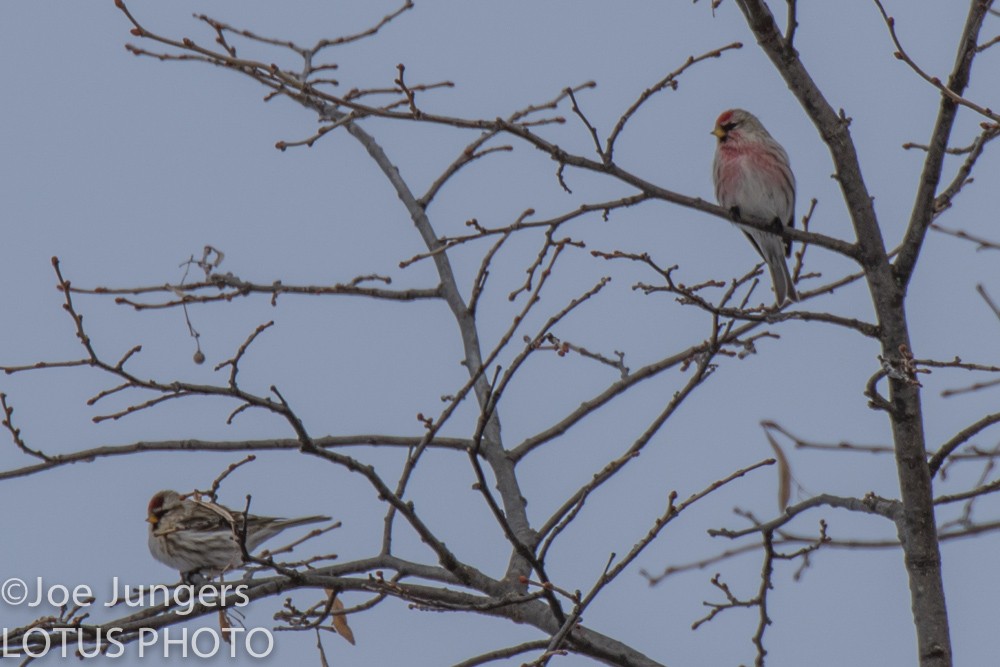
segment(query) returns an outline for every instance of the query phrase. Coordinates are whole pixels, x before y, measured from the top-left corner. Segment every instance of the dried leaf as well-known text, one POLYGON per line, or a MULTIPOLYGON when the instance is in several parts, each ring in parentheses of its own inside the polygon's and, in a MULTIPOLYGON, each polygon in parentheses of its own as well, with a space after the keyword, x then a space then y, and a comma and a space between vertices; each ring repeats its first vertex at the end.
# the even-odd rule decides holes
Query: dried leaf
POLYGON ((227 644, 231 644, 231 638, 232 626, 224 608, 220 607, 218 610, 220 633, 222 638, 227 644))
POLYGON ((787 508, 790 500, 792 476, 788 461, 783 451, 768 429, 765 428, 765 433, 770 445, 774 451, 778 466, 779 479, 778 498, 779 508, 783 511, 787 508))
MULTIPOLYGON (((352 632, 348 624, 346 615, 335 613, 332 617, 332 626, 339 635, 340 635, 352 645, 355 645, 355 640, 352 632)), ((332 596, 332 603, 331 610, 334 612, 339 612, 344 610, 344 606, 340 599, 336 597, 336 593, 332 590, 328 593, 332 596)))

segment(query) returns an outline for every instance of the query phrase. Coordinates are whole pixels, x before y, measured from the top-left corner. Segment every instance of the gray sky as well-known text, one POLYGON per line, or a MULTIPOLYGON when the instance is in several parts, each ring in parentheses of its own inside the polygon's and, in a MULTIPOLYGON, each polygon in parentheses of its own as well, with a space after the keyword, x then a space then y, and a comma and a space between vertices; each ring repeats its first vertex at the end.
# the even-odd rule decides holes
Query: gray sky
MULTIPOLYGON (((180 281, 180 263, 209 243, 227 253, 221 270, 262 283, 329 284, 372 272, 391 276, 395 287, 434 285, 431 265, 397 266, 423 248, 397 199, 354 140, 335 132, 312 147, 275 151, 274 142, 304 139, 316 129, 315 117, 282 99, 263 104, 260 85, 199 63, 163 64, 126 53, 129 24, 111 3, 18 1, 0 5, 0 48, 7 70, 0 139, 3 178, 0 306, 4 365, 81 357, 48 260, 55 254, 75 286, 134 286, 180 281)), ((333 53, 342 87, 390 85, 402 61, 409 83, 452 80, 457 87, 423 95, 421 105, 442 113, 490 119, 554 97, 563 87, 594 79, 597 87, 578 96, 591 121, 605 133, 639 93, 692 56, 740 40, 744 48, 690 69, 676 90, 656 96, 629 124, 616 154, 624 167, 666 188, 711 200, 712 125, 719 111, 736 106, 753 110, 788 151, 798 182, 798 216, 817 197, 812 229, 849 240, 851 232, 826 149, 798 104, 757 47, 734 4, 671 2, 430 2, 418 6, 374 38, 333 53)), ((456 328, 443 305, 374 303, 352 298, 257 298, 190 310, 208 361, 199 368, 179 310, 134 313, 106 298, 76 297, 96 347, 112 360, 141 342, 135 368, 147 376, 222 383, 212 368, 269 318, 278 321, 251 349, 240 377, 261 395, 275 383, 316 435, 364 433, 420 434, 416 413, 435 414, 465 380, 456 328)), ((596 494, 554 554, 550 574, 563 588, 587 590, 612 552, 625 553, 662 512, 671 489, 684 498, 734 470, 772 455, 758 422, 771 418, 807 440, 887 444, 887 422, 865 405, 864 382, 878 369, 874 343, 831 327, 791 322, 747 360, 727 360, 655 438, 640 460, 596 494)), ((239 455, 149 454, 82 464, 0 483, 0 503, 8 510, 3 576, 90 587, 105 602, 114 576, 133 584, 175 580, 146 550, 145 503, 160 488, 203 488, 239 455)), ((753 554, 649 588, 637 572, 698 559, 730 546, 705 535, 707 527, 743 527, 734 505, 768 518, 776 514, 776 471, 765 469, 707 499, 676 523, 586 612, 585 623, 669 665, 733 665, 752 661, 756 612, 730 611, 693 633, 689 627, 719 595, 707 581, 718 570, 741 596, 756 592, 760 556, 753 554)), ((796 47, 833 106, 846 111, 888 245, 896 245, 909 214, 923 155, 899 146, 927 140, 937 109, 937 95, 898 60, 876 8, 869 3, 801 3, 796 47)), ((848 664, 912 665, 915 657, 907 586, 899 552, 819 551, 801 582, 791 580, 796 565, 782 564, 775 576, 766 641, 769 666, 848 664)), ((122 395, 90 408, 85 399, 112 384, 95 372, 75 369, 8 376, 1 381, 27 443, 50 454, 141 440, 292 437, 286 424, 252 411, 225 425, 233 405, 222 401, 176 401, 125 419, 94 425, 90 418, 128 405, 122 395)), ((621 349, 633 369, 702 339, 707 318, 663 295, 642 296, 630 287, 656 277, 633 266, 603 263, 578 250, 567 254, 526 333, 605 274, 615 276, 607 289, 560 330, 572 342, 607 353, 621 349)), ((931 233, 921 255, 908 312, 917 357, 996 363, 997 322, 973 290, 978 282, 1000 296, 995 257, 949 237, 931 233)), ((236 506, 250 492, 258 513, 291 516, 324 512, 345 523, 314 547, 349 560, 377 552, 383 508, 360 477, 293 454, 265 454, 226 481, 222 500, 236 506)), ((558 187, 552 161, 522 144, 456 177, 430 209, 438 234, 458 234, 472 216, 489 226, 508 225, 529 206, 545 217, 630 190, 568 170, 569 196, 558 187)), ((680 264, 679 279, 689 284, 744 274, 757 259, 742 235, 724 221, 654 202, 562 230, 591 249, 648 252, 662 265, 680 264)), ((351 619, 358 646, 325 636, 327 654, 336 665, 448 665, 483 651, 539 637, 533 629, 490 618, 414 611, 389 602, 351 619)), ((536 454, 519 468, 532 520, 539 522, 638 435, 688 377, 676 372, 645 385, 536 454)), ((190 14, 204 12, 237 26, 303 43, 361 30, 397 6, 395 2, 275 3, 242 0, 129 4, 150 30, 211 42, 212 34, 190 14)), ((491 575, 501 575, 510 551, 477 494, 466 458, 433 454, 421 465, 411 496, 450 546, 491 575)), ((994 613, 1000 582, 991 574, 996 535, 943 546, 956 664, 980 664, 1000 651, 994 613)), ((540 355, 499 406, 508 446, 545 427, 614 380, 614 370, 540 355)), ((890 457, 786 450, 804 493, 899 496, 890 457)), ((416 191, 422 191, 475 135, 430 127, 365 121, 416 191)), ((951 66, 965 10, 953 2, 887 2, 907 49, 927 70, 943 77, 951 66)), ((981 379, 965 372, 939 371, 923 378, 928 443, 936 445, 996 406, 997 390, 944 400, 939 392, 981 379)), ((523 302, 507 303, 538 248, 538 236, 514 242, 499 258, 481 312, 484 346, 490 348, 523 302)), ((995 238, 995 150, 941 223, 995 238)), ((886 521, 826 510, 806 514, 791 527, 811 534, 824 516, 834 538, 893 536, 886 521)), ((871 319, 869 292, 857 284, 807 306, 871 319)), ((979 59, 968 96, 996 104, 1000 49, 979 59)), ((270 665, 315 659, 314 636, 282 634, 270 665)), ((813 247, 806 266, 830 281, 853 267, 813 247)), ((542 132, 584 152, 590 137, 575 120, 542 132)), ((451 257, 465 286, 475 274, 484 246, 473 246, 451 257)), ((980 468, 957 466, 938 492, 958 491, 975 482, 980 468)), ((17 627, 43 612, 0 605, 0 627, 17 627)), ((358 453, 392 480, 401 452, 358 453)), ((280 599, 252 607, 246 626, 268 626, 280 599)), ((954 133, 955 144, 971 143, 980 120, 964 113, 954 133)), ((443 434, 467 435, 476 415, 466 407, 443 434)), ((400 555, 430 558, 418 540, 402 529, 400 555)), ((31 463, 10 444, 0 448, 2 470, 31 463)), ((997 501, 986 498, 975 518, 987 520, 997 501)), ((983 35, 996 35, 1000 21, 990 16, 983 35)))

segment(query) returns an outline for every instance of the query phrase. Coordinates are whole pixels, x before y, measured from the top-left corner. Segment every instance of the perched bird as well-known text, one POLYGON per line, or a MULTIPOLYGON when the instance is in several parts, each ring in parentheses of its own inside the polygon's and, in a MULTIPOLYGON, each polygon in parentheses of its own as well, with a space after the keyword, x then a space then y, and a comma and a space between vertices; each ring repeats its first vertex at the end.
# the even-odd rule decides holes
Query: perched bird
MULTIPOLYGON (((153 557, 180 572, 185 583, 194 583, 216 577, 226 571, 242 566, 244 561, 237 534, 243 525, 243 513, 228 509, 219 504, 183 497, 173 490, 164 490, 155 494, 149 502, 147 520, 149 524, 148 545, 153 557)), ((290 527, 331 520, 319 515, 293 519, 258 516, 249 514, 246 523, 246 549, 250 553, 267 540, 290 527)))
POLYGON ((744 232, 768 266, 778 307, 799 299, 785 260, 791 253, 791 243, 777 234, 740 224, 741 217, 773 221, 776 230, 794 226, 795 192, 795 181, 786 151, 768 132, 754 115, 742 109, 732 109, 723 112, 718 118, 712 134, 719 138, 713 165, 713 174, 716 196, 720 205, 732 212, 735 222, 744 232))

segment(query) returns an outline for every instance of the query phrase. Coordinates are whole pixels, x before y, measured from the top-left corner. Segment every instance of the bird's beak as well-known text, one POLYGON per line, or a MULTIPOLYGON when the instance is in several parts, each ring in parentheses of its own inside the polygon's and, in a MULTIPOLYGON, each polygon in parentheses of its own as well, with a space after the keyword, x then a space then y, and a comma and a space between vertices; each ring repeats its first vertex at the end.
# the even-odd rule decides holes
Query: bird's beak
POLYGON ((723 130, 720 126, 716 126, 710 133, 720 139, 724 138, 727 134, 725 130, 723 130))
POLYGON ((158 521, 157 517, 152 514, 151 514, 147 517, 146 521, 152 525, 155 526, 158 521))

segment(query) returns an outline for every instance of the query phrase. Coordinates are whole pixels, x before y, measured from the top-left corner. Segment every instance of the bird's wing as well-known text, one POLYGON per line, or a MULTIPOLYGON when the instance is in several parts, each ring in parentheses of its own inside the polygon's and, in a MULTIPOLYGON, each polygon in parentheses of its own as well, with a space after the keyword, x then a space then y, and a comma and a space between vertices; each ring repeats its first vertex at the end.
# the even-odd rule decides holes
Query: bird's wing
POLYGON ((185 528, 200 530, 209 530, 213 529, 230 530, 241 522, 242 515, 234 515, 230 510, 218 504, 193 498, 189 500, 195 506, 189 516, 184 519, 185 528))

